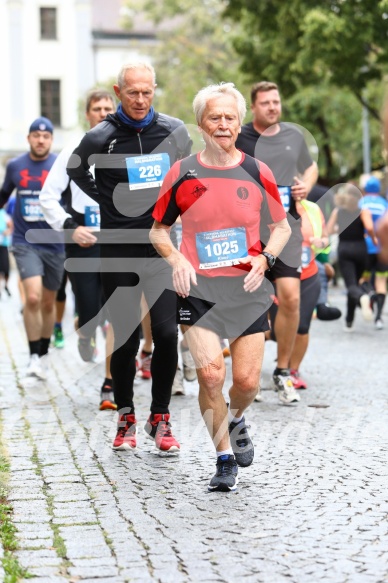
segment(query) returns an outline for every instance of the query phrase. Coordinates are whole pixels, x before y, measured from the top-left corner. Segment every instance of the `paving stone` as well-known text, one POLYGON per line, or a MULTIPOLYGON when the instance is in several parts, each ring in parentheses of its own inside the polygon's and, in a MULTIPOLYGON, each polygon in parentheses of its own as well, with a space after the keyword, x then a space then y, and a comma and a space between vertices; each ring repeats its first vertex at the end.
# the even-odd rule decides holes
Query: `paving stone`
MULTIPOLYGON (((64 582, 58 567, 28 567, 28 573, 34 576, 35 583, 41 583, 44 579, 45 581, 49 580, 51 583, 52 579, 55 583, 64 583, 64 582)), ((22 579, 22 581, 30 582, 32 578, 25 578, 27 579, 22 579)))
POLYGON ((28 569, 38 567, 44 568, 49 567, 58 567, 62 562, 61 558, 53 557, 42 557, 36 556, 36 552, 37 553, 41 551, 33 550, 35 551, 21 551, 17 554, 20 564, 24 567, 28 569), (25 553, 29 553, 21 557, 20 558, 19 554, 20 552, 25 553))
MULTIPOLYGON (((249 583, 339 583, 383 583, 388 577, 387 513, 387 436, 388 414, 386 394, 387 368, 372 365, 388 341, 387 330, 378 333, 357 315, 353 337, 342 333, 342 322, 312 321, 309 349, 303 364, 303 374, 310 384, 296 407, 282 407, 273 390, 262 390, 263 402, 253 404, 246 413, 257 452, 253 466, 239 470, 240 486, 236 494, 207 493, 207 484, 215 468, 215 454, 197 408, 198 383, 185 383, 187 396, 172 398, 171 411, 174 431, 181 441, 183 455, 172 458, 155 456, 152 445, 139 431, 137 452, 112 452, 111 443, 115 433, 116 413, 98 412, 99 390, 104 373, 103 356, 97 364, 83 363, 79 358, 71 315, 67 319, 65 351, 52 351, 52 365, 48 382, 35 394, 19 390, 12 360, 21 376, 29 356, 22 324, 15 325, 14 316, 18 309, 15 277, 15 293, 7 311, 0 311, 0 371, 6 370, 7 385, 12 388, 6 409, 0 410, 2 439, 11 461, 10 489, 20 549, 17 554, 40 583, 64 583, 71 578, 102 583, 157 583, 196 582, 249 583), (53 549, 54 527, 58 527, 71 563, 63 562, 53 549), (326 410, 308 407, 321 402, 330 405, 326 410), (6 357, 4 370, 2 349, 6 357)), ((136 409, 140 428, 149 415, 150 383, 145 381, 135 386, 136 409)), ((277 346, 271 341, 265 347, 262 386, 269 386, 277 346)), ((344 309, 346 299, 340 290, 331 289, 332 303, 344 309)), ((230 359, 226 360, 226 396, 231 377, 230 359)), ((98 331, 99 355, 104 355, 103 341, 98 331)))
POLYGON ((18 536, 20 550, 24 550, 37 549, 39 548, 48 549, 52 548, 53 544, 53 535, 45 539, 41 537, 39 538, 34 538, 34 539, 18 536))
POLYGON ((106 556, 90 559, 72 559, 72 564, 76 567, 88 567, 111 566, 116 566, 116 559, 112 556, 106 556))
POLYGON ((75 567, 69 567, 68 571, 71 576, 85 578, 101 578, 114 577, 118 575, 118 570, 116 567, 101 565, 97 567, 86 566, 84 567, 79 566, 75 567))

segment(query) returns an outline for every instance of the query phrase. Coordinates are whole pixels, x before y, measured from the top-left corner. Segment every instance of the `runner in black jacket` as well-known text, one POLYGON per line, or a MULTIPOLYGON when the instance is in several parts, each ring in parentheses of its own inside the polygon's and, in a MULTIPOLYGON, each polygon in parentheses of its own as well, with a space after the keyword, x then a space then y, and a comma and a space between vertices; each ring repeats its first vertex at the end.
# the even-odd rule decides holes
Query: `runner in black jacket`
MULTIPOLYGON (((136 356, 139 346, 140 302, 143 291, 150 309, 154 349, 151 367, 152 379, 152 393, 151 414, 145 428, 158 449, 165 451, 179 451, 179 444, 172 435, 169 423, 169 406, 172 385, 177 365, 176 296, 172 286, 171 271, 149 242, 149 231, 153 222, 152 214, 164 176, 175 161, 189 154, 191 149, 191 139, 181 120, 156 112, 152 106, 155 87, 155 73, 152 67, 145 63, 126 64, 119 74, 114 90, 120 101, 117 111, 86 134, 69 162, 68 173, 71 179, 88 195, 100 205, 101 221, 101 254, 103 287, 114 331, 115 347, 111 365, 116 401, 119 411, 118 432, 113 444, 113 449, 132 449, 136 447, 136 422, 133 398, 133 383, 136 372, 136 356), (88 169, 95 163, 95 179, 88 169)), ((65 228, 74 228, 69 218, 65 223, 65 228)))

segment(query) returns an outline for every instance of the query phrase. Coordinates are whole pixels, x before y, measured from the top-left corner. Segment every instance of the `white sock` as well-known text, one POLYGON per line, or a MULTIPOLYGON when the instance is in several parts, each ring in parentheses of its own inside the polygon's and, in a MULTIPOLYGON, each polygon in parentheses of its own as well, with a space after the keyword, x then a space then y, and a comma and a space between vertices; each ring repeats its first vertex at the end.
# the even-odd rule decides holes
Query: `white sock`
POLYGON ((221 451, 217 451, 217 457, 219 457, 225 455, 234 455, 233 452, 232 448, 229 448, 229 449, 221 451))
POLYGON ((243 416, 243 415, 240 417, 234 417, 232 412, 231 411, 229 406, 228 408, 228 419, 229 423, 234 422, 234 423, 238 423, 242 420, 243 416))

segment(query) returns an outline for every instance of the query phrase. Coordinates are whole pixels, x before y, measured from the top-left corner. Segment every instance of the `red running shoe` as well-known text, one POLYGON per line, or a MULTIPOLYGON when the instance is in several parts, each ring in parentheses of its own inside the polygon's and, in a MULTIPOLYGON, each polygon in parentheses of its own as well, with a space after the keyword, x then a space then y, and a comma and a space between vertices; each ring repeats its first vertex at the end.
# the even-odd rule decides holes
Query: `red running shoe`
POLYGON ((136 435, 137 431, 135 415, 133 414, 125 414, 119 416, 117 433, 114 441, 112 447, 115 450, 129 450, 136 449, 136 435))
POLYGON ((307 383, 300 376, 299 371, 295 369, 291 369, 290 372, 291 379, 295 389, 307 389, 307 383))
POLYGON ((171 430, 171 426, 169 422, 170 416, 169 414, 151 414, 145 425, 144 429, 148 437, 155 441, 155 447, 159 450, 163 452, 176 453, 180 453, 180 445, 173 435, 171 430))
POLYGON ((152 354, 146 353, 142 350, 140 357, 140 364, 139 371, 141 378, 148 380, 151 379, 151 366, 152 354))

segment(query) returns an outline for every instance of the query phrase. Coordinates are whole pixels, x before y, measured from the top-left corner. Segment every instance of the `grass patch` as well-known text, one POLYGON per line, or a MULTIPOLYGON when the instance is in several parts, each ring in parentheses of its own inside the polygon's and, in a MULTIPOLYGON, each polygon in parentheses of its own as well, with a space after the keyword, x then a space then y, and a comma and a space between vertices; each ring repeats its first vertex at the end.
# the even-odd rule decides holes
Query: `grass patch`
POLYGON ((21 567, 16 558, 10 551, 5 551, 4 556, 2 560, 2 564, 5 572, 4 583, 17 583, 20 579, 25 578, 32 578, 34 575, 29 574, 25 569, 21 567))
POLYGON ((17 549, 17 542, 15 537, 16 531, 16 527, 12 524, 11 520, 12 516, 12 506, 2 503, 0 505, 0 538, 3 547, 5 551, 13 551, 17 549))
POLYGON ((12 522, 13 507, 7 502, 7 487, 10 465, 7 459, 2 455, 0 455, 0 541, 4 551, 4 555, 1 561, 4 571, 4 583, 16 583, 20 579, 33 577, 20 565, 13 552, 18 548, 18 542, 16 538, 17 529, 12 522))
POLYGON ((59 557, 63 559, 67 559, 66 554, 67 553, 65 544, 63 538, 60 536, 59 531, 59 527, 56 525, 52 525, 53 533, 54 533, 53 540, 53 546, 55 549, 58 556, 59 557))

